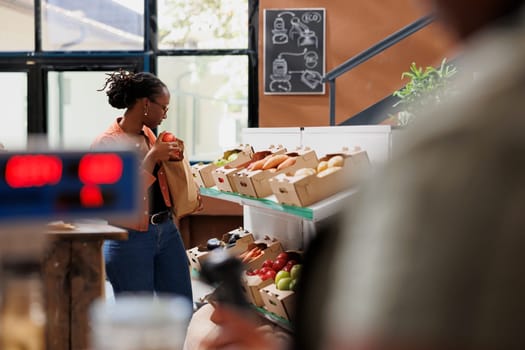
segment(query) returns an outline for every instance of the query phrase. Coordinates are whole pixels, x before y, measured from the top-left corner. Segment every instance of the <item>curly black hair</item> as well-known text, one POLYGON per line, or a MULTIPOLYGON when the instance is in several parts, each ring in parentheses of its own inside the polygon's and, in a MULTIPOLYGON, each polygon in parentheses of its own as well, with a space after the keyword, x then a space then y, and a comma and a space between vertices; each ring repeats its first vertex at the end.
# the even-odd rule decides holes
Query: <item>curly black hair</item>
POLYGON ((153 73, 145 72, 134 73, 121 69, 118 71, 105 74, 109 76, 106 80, 104 86, 98 91, 106 91, 109 103, 113 108, 122 109, 132 107, 138 99, 146 97, 151 99, 160 94, 163 88, 167 86, 157 77, 153 73))

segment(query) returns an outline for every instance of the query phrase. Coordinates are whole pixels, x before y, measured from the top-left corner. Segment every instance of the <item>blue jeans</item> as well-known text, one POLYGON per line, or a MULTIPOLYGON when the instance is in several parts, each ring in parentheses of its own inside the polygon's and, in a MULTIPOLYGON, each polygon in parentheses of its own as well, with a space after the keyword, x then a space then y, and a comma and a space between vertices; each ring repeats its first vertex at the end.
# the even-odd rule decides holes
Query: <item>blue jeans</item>
POLYGON ((192 302, 192 289, 187 255, 179 232, 173 220, 169 219, 158 225, 150 224, 147 232, 143 232, 127 229, 129 233, 128 241, 112 240, 105 241, 103 249, 107 277, 112 285, 115 296, 122 293, 149 292, 160 294, 174 294, 186 297, 192 302))

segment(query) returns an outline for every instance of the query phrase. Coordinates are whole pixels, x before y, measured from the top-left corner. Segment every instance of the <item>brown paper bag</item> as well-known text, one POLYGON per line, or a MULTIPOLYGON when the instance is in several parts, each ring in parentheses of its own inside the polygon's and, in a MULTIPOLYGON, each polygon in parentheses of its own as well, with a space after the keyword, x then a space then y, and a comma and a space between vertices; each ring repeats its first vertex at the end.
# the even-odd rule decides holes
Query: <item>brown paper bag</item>
POLYGON ((200 202, 199 189, 197 183, 194 181, 189 162, 185 156, 184 159, 180 161, 166 161, 162 162, 166 173, 167 181, 172 201, 172 211, 175 217, 179 219, 200 209, 200 202))

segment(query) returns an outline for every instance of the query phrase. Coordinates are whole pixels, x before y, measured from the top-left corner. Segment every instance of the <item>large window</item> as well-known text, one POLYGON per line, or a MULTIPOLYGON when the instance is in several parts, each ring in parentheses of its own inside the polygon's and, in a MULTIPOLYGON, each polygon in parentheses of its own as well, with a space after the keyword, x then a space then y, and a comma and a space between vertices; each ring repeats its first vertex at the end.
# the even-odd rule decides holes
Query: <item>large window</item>
POLYGON ((243 49, 248 48, 248 0, 159 0, 159 48, 164 49, 243 49))
POLYGON ((240 130, 248 125, 248 83, 249 61, 248 54, 238 55, 238 50, 248 50, 248 0, 159 0, 159 44, 158 75, 170 87, 173 107, 169 111, 168 120, 161 125, 162 130, 169 130, 175 133, 186 142, 186 148, 192 160, 213 160, 225 149, 240 143, 240 130))
POLYGON ((144 0, 108 1, 97 1, 95 6, 92 1, 73 0, 43 0, 41 9, 42 27, 43 31, 42 38, 42 48, 47 51, 78 50, 143 50, 144 36, 144 0))
POLYGON ((26 73, 0 73, 0 89, 2 92, 0 95, 0 105, 3 106, 0 116, 0 124, 3 126, 0 129, 0 142, 8 149, 25 149, 27 140, 27 85, 27 78, 26 73))
POLYGON ((256 126, 256 86, 257 72, 255 35, 249 40, 249 27, 256 28, 256 20, 257 2, 253 0, 22 0, 13 1, 0 0, 0 28, 5 35, 0 36, 0 64, 1 86, 5 93, 0 99, 14 105, 3 123, 13 129, 0 134, 0 141, 10 147, 24 148, 33 139, 43 140, 52 148, 84 148, 122 112, 111 108, 104 93, 96 90, 102 87, 106 73, 121 68, 156 73, 170 88, 172 99, 168 119, 161 127, 175 133, 185 141, 190 159, 202 161, 212 160, 226 148, 240 143, 240 130, 247 126, 256 126))

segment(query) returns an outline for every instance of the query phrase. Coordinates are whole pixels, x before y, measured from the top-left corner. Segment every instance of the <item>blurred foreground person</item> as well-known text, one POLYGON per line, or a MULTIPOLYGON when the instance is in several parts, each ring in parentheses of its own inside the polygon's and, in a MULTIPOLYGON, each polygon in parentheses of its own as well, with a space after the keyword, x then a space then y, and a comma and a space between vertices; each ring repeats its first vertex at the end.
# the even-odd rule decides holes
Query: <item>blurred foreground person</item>
POLYGON ((426 111, 406 133, 404 143, 383 171, 363 190, 360 205, 351 215, 351 226, 341 238, 334 264, 338 270, 332 287, 323 327, 323 348, 332 350, 349 349, 385 350, 396 349, 432 350, 457 349, 525 349, 525 253, 525 139, 522 134, 525 127, 525 14, 522 0, 434 0, 434 4, 438 14, 465 43, 465 50, 457 65, 461 76, 457 86, 459 94, 433 111, 426 111))
MULTIPOLYGON (((324 289, 325 307, 318 307, 319 299, 309 301, 317 313, 306 324, 298 317, 299 326, 296 333, 296 349, 421 350, 457 350, 525 349, 525 253, 525 158, 525 111, 525 15, 522 0, 433 0, 436 13, 465 44, 462 58, 456 64, 461 75, 457 84, 460 94, 441 104, 438 110, 422 112, 414 125, 405 131, 405 144, 395 149, 396 155, 362 190, 358 205, 354 207, 340 237, 332 264, 336 274, 329 285, 307 283, 304 287, 309 291, 324 289)), ((239 341, 236 349, 248 349, 246 341, 239 341)), ((304 297, 298 306, 307 311, 304 297)), ((252 344, 254 333, 245 332, 252 344)), ((235 329, 234 322, 226 334, 231 334, 235 329)))

